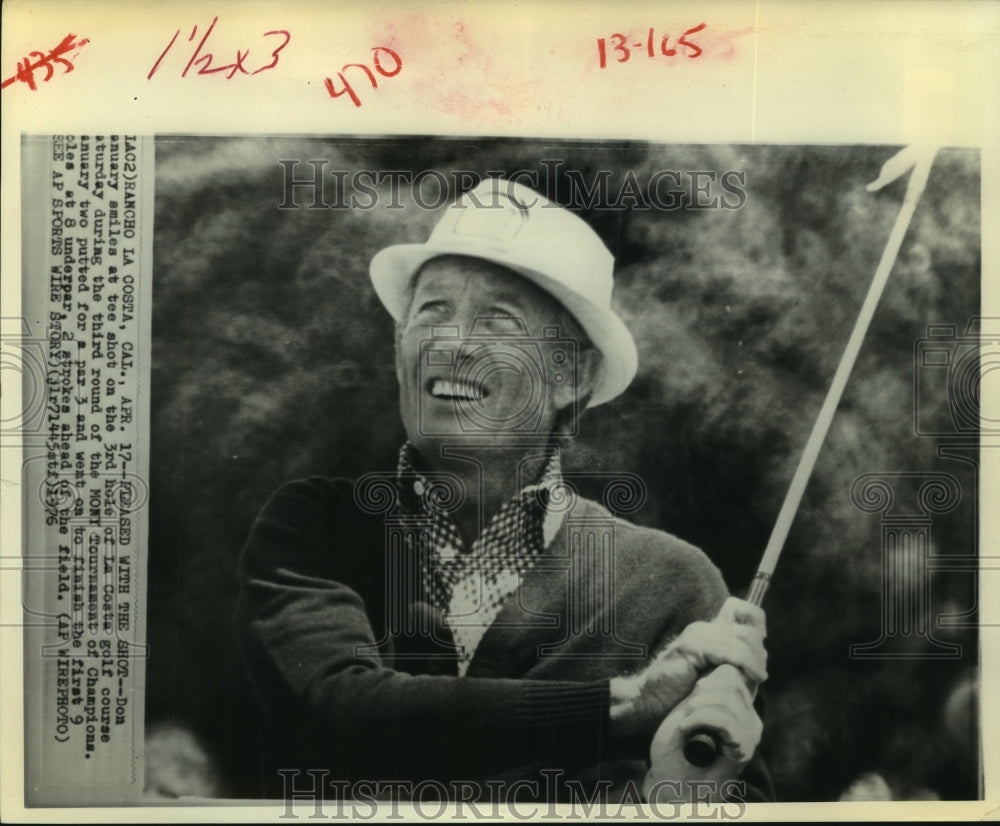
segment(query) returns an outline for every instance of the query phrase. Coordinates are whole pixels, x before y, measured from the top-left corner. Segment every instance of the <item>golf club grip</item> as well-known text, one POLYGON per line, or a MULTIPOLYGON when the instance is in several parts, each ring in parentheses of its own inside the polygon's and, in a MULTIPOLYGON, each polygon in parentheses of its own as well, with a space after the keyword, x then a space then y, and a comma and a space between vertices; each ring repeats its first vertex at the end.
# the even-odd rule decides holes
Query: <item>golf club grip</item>
POLYGON ((713 764, 721 752, 721 744, 717 735, 713 730, 702 728, 690 732, 686 737, 683 749, 685 759, 693 766, 700 768, 706 768, 713 764))

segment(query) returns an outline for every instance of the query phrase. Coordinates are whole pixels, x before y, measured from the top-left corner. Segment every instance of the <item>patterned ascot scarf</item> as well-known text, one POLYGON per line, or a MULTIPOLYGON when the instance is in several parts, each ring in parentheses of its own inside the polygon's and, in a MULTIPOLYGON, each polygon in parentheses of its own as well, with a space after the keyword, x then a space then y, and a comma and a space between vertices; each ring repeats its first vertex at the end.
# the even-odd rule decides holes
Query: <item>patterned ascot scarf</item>
POLYGON ((430 540, 430 561, 422 569, 424 590, 434 606, 444 615, 458 648, 458 672, 463 677, 484 634, 499 612, 505 600, 516 591, 524 574, 554 538, 565 516, 564 509, 549 509, 550 489, 561 481, 560 449, 554 448, 538 481, 523 488, 499 508, 471 547, 466 546, 451 516, 443 510, 433 506, 433 498, 424 495, 430 483, 415 467, 416 449, 407 441, 400 450, 397 474, 404 506, 409 511, 423 514, 429 522, 430 540))

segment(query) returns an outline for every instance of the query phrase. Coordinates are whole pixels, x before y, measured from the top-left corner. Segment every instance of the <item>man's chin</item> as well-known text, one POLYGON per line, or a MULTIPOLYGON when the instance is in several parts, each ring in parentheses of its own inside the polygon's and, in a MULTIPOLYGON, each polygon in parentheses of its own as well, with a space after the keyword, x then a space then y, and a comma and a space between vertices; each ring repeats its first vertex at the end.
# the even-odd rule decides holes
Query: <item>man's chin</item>
MULTIPOLYGON (((493 448, 509 447, 514 448, 535 446, 549 442, 552 438, 551 433, 538 431, 537 426, 505 427, 505 424, 516 424, 499 420, 491 422, 486 411, 477 411, 477 415, 463 415, 465 411, 434 404, 423 408, 418 416, 404 416, 409 441, 426 457, 440 456, 442 448, 453 446, 493 448)), ((532 425, 540 424, 533 420, 532 425)))
POLYGON ((448 433, 409 433, 409 440, 424 459, 433 462, 435 458, 444 456, 448 453, 475 455, 482 453, 489 461, 489 457, 499 460, 505 451, 516 453, 525 451, 536 452, 539 447, 549 446, 553 438, 551 434, 541 434, 528 432, 480 431, 473 433, 458 430, 448 433))

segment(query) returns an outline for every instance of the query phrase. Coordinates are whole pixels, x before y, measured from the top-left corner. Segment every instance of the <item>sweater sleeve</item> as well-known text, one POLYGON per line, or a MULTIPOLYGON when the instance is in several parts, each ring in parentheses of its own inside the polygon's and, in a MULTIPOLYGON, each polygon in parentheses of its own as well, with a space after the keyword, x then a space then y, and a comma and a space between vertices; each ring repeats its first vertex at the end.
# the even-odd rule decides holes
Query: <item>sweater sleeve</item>
POLYGON ((386 666, 378 655, 375 635, 362 595, 330 574, 345 559, 364 570, 366 555, 383 554, 382 547, 344 547, 353 537, 343 526, 352 509, 344 493, 331 480, 313 479, 286 485, 273 496, 255 522, 242 556, 237 623, 243 658, 272 723, 285 745, 285 765, 306 768, 329 768, 339 778, 476 779, 542 757, 553 767, 566 769, 600 760, 609 739, 609 686, 607 681, 579 682, 469 678, 407 674, 386 666))

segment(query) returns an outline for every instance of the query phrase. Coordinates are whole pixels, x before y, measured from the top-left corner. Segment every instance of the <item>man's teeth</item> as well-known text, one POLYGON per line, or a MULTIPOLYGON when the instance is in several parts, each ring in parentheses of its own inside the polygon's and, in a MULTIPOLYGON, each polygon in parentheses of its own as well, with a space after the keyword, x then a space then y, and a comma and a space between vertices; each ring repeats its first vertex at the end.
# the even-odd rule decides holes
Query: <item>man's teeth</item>
POLYGON ((438 379, 433 382, 431 389, 432 395, 436 397, 476 401, 482 400, 485 394, 480 386, 462 382, 454 382, 442 379, 438 379))

